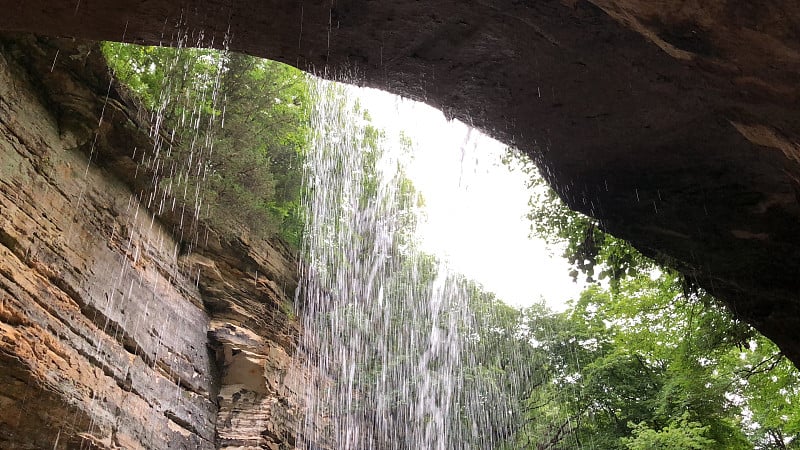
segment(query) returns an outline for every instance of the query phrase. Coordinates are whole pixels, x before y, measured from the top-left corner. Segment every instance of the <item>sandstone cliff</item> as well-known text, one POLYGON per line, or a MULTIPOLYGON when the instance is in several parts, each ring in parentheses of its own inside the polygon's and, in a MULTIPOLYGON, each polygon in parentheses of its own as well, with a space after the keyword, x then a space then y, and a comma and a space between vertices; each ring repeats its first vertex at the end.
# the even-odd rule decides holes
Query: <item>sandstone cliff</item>
POLYGON ((297 272, 293 255, 279 242, 254 242, 244 236, 226 240, 194 223, 194 237, 181 232, 171 214, 156 217, 144 207, 153 182, 145 166, 138 164, 151 147, 146 125, 134 106, 111 80, 101 55, 94 45, 24 36, 3 36, 0 57, 0 223, 0 448, 147 448, 292 448, 298 411, 297 396, 303 375, 290 364, 299 326, 290 313, 297 272), (182 240, 194 239, 190 254, 182 240))

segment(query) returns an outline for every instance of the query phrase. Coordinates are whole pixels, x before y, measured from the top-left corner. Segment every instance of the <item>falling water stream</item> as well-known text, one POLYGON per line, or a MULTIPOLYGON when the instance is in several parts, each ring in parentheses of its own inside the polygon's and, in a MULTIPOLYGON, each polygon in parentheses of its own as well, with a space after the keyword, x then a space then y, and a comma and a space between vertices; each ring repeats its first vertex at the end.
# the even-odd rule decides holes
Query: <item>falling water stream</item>
POLYGON ((372 128, 346 89, 333 83, 317 81, 312 125, 315 132, 305 171, 308 214, 301 285, 296 299, 303 323, 300 354, 319 381, 306 387, 307 416, 298 433, 299 448, 311 449, 320 446, 345 449, 464 449, 495 448, 489 423, 509 414, 508 400, 513 393, 490 392, 469 376, 475 368, 474 352, 476 346, 469 283, 437 259, 418 250, 413 230, 418 221, 417 196, 404 174, 404 145, 389 141, 372 128))
MULTIPOLYGON (((512 434, 521 412, 518 403, 529 374, 521 355, 501 355, 489 347, 492 332, 496 340, 509 338, 516 329, 486 329, 487 319, 475 313, 488 306, 479 287, 451 269, 445 262, 421 250, 416 228, 421 222, 421 198, 406 172, 410 148, 402 138, 389 137, 372 125, 350 87, 317 79, 312 83, 312 141, 304 164, 304 208, 307 212, 296 306, 303 328, 295 360, 310 374, 304 395, 305 413, 297 431, 298 449, 396 450, 407 449, 449 450, 495 448, 512 434)), ((175 95, 169 77, 154 117, 154 156, 139 163, 154 173, 152 194, 141 202, 161 202, 157 209, 171 208, 162 199, 178 197, 171 207, 172 213, 180 212, 182 238, 194 245, 203 238, 189 224, 203 215, 202 185, 209 166, 206 160, 213 147, 213 117, 204 117, 195 99, 210 96, 217 105, 219 77, 200 83, 197 95, 175 95), (171 150, 161 128, 163 113, 172 102, 182 102, 187 115, 180 123, 189 130, 191 146, 184 162, 165 164, 171 150), (194 188, 186 181, 196 178, 194 188)))

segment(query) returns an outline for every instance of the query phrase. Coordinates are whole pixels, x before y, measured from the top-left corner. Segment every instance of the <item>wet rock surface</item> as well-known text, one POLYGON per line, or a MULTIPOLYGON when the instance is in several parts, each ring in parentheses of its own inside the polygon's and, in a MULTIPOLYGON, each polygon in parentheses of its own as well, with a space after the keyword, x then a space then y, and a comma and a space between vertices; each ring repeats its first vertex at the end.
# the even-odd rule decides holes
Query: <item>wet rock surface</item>
POLYGON ((42 0, 20 1, 0 1, 9 13, 0 18, 0 28, 44 32, 55 35, 173 45, 204 43, 264 56, 332 76, 344 72, 356 83, 378 87, 429 103, 532 155, 561 196, 574 208, 600 219, 605 230, 630 241, 645 253, 673 265, 728 304, 740 316, 776 342, 795 363, 800 362, 800 276, 800 111, 800 4, 777 0, 754 3, 736 0, 685 2, 640 0, 450 1, 431 2, 346 0, 328 1, 124 0, 83 2, 42 0))
POLYGON ((303 371, 291 365, 298 328, 291 311, 297 271, 294 256, 279 242, 250 241, 245 234, 225 239, 208 230, 187 254, 177 220, 168 214, 156 217, 145 207, 153 182, 144 165, 137 170, 137 156, 152 150, 147 125, 134 105, 114 84, 95 45, 68 40, 41 39, 28 36, 3 36, 0 42, 0 206, 0 447, 5 448, 191 449, 214 448, 293 448, 303 371))

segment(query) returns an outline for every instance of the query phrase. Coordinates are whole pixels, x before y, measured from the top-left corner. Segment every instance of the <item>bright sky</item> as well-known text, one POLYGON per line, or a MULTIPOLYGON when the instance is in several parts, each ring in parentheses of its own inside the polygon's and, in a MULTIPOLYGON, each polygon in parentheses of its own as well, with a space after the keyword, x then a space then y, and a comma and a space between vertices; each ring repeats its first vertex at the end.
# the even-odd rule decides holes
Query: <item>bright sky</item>
POLYGON ((563 310, 568 299, 576 297, 582 288, 568 277, 568 264, 557 251, 552 256, 543 241, 529 238, 529 222, 526 216, 530 194, 526 186, 527 177, 519 170, 511 171, 499 160, 506 150, 504 145, 457 121, 447 121, 441 112, 424 104, 407 100, 375 89, 353 88, 354 93, 371 115, 375 126, 385 130, 390 140, 402 132, 414 142, 413 160, 408 168, 408 176, 425 200, 427 221, 419 226, 423 249, 449 261, 452 268, 478 282, 509 304, 517 306, 529 305, 543 298, 552 309, 563 310))

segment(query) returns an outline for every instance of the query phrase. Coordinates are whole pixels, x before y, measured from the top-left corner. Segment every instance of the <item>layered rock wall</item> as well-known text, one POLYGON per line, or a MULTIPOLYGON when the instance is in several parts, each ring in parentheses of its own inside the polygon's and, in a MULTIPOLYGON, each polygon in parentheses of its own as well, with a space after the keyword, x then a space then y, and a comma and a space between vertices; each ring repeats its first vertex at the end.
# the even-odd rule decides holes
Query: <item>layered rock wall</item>
POLYGON ((304 376, 290 364, 298 329, 290 310, 296 270, 291 253, 279 243, 250 242, 245 235, 225 240, 208 230, 189 254, 172 216, 155 217, 138 199, 147 198, 152 182, 145 166, 137 168, 137 160, 153 146, 134 106, 116 89, 95 45, 18 37, 4 37, 0 58, 0 226, 0 448, 120 448, 131 449, 292 448, 298 408, 297 397, 304 376))

